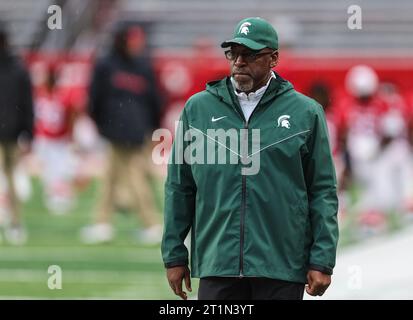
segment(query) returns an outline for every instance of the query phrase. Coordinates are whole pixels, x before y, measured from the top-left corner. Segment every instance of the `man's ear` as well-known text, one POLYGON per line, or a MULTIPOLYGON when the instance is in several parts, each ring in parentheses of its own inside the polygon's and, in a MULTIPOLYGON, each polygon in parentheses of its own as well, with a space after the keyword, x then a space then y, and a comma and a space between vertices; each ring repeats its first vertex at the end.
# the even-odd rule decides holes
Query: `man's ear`
POLYGON ((271 68, 273 68, 278 65, 279 58, 279 54, 278 51, 275 51, 271 56, 271 60, 270 64, 271 68))

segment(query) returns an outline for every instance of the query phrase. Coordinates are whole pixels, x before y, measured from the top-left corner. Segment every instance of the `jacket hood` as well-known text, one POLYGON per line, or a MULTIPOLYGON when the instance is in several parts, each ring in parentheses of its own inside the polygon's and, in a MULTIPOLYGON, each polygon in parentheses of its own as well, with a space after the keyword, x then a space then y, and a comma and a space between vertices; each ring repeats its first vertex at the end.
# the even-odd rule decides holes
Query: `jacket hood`
MULTIPOLYGON (((220 80, 208 82, 206 86, 206 90, 212 94, 216 96, 221 100, 229 104, 232 104, 231 93, 228 91, 233 89, 229 76, 228 76, 220 80)), ((275 72, 276 78, 272 79, 262 99, 262 104, 269 100, 271 100, 280 95, 284 94, 284 93, 293 89, 293 85, 288 81, 284 79, 275 72)))

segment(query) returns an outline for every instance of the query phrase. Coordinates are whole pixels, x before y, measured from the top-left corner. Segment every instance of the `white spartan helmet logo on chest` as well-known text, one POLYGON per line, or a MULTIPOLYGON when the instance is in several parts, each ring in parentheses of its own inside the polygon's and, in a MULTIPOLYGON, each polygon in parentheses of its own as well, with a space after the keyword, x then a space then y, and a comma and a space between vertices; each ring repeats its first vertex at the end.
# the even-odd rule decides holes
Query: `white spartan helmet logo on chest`
POLYGON ((279 117, 277 121, 278 124, 277 127, 281 127, 280 126, 285 128, 290 129, 290 123, 288 119, 291 117, 288 115, 283 115, 279 117))
POLYGON ((245 34, 246 36, 249 32, 249 28, 248 27, 252 24, 249 22, 244 22, 239 28, 239 33, 241 34, 245 34))

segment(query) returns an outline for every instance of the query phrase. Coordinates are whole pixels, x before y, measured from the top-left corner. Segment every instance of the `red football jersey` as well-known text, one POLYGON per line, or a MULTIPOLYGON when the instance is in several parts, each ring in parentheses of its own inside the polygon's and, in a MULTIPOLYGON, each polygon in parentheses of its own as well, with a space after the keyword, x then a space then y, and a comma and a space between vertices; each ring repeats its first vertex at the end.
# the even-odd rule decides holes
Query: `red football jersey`
POLYGON ((60 138, 70 134, 70 126, 71 116, 74 111, 74 105, 71 100, 70 91, 56 89, 55 91, 51 92, 40 88, 36 95, 35 104, 35 130, 36 136, 40 136, 50 138, 60 138))

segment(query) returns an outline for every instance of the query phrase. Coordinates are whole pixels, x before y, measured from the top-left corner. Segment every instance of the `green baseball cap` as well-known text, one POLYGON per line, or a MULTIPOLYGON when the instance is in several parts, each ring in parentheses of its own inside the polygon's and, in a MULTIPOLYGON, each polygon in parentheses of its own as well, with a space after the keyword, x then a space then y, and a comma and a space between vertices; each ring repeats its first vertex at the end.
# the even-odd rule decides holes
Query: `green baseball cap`
POLYGON ((234 31, 233 38, 222 43, 221 46, 223 48, 230 47, 233 43, 243 45, 253 50, 261 50, 267 47, 273 49, 278 49, 278 37, 277 33, 271 24, 265 20, 259 17, 251 17, 242 20, 238 23, 234 31))

